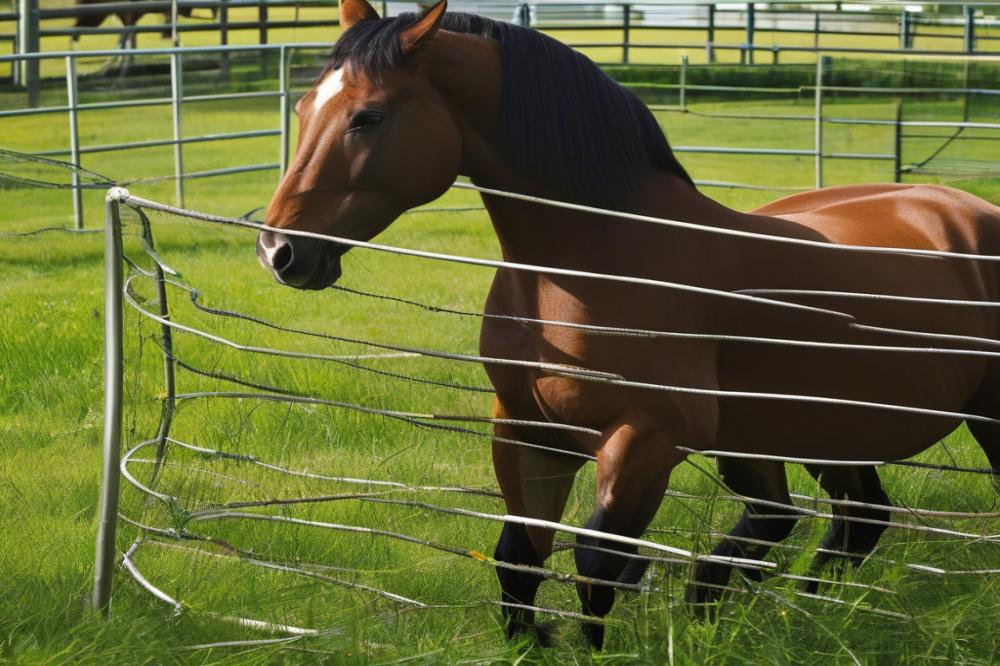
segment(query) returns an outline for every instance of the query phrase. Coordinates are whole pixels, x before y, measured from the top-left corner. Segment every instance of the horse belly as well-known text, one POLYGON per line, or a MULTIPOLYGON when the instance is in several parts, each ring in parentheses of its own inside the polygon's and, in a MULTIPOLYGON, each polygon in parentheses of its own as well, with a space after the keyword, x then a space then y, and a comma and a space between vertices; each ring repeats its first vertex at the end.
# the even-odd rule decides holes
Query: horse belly
MULTIPOLYGON (((987 364, 980 358, 860 351, 829 353, 803 350, 759 351, 726 356, 726 362, 720 365, 720 381, 724 389, 843 399, 889 406, 913 407, 948 412, 961 412, 982 382, 987 364)), ((874 407, 837 405, 775 399, 724 398, 721 402, 720 426, 715 448, 808 458, 858 460, 908 458, 928 448, 957 428, 961 418, 924 415, 874 407)))

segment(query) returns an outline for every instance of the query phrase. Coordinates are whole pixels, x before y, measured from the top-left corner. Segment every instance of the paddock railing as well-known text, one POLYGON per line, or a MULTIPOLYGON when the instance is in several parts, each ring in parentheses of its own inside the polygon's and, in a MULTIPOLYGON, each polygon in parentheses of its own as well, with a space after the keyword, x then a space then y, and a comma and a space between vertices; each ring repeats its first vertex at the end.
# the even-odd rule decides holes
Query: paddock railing
MULTIPOLYGON (((630 538, 556 522, 413 499, 407 495, 499 499, 492 488, 402 482, 391 478, 361 478, 264 459, 241 446, 231 450, 184 440, 175 434, 179 406, 198 401, 254 401, 347 412, 409 425, 419 430, 591 459, 588 455, 501 436, 475 427, 508 424, 595 434, 599 432, 577 424, 496 419, 477 414, 431 413, 315 395, 199 364, 181 350, 180 337, 260 358, 300 359, 448 391, 490 393, 492 389, 408 373, 390 364, 412 359, 429 359, 456 364, 518 364, 548 374, 625 388, 752 400, 781 401, 793 410, 796 404, 818 404, 1000 425, 1000 421, 980 415, 834 397, 701 388, 644 383, 585 367, 479 355, 302 328, 203 301, 203 292, 183 278, 156 249, 151 214, 171 216, 195 224, 229 227, 255 233, 267 227, 247 220, 188 210, 135 196, 121 187, 107 192, 105 235, 105 422, 100 516, 93 604, 107 611, 115 562, 121 478, 142 498, 140 515, 120 514, 137 535, 119 558, 134 582, 179 614, 191 608, 137 561, 138 552, 151 548, 175 550, 193 558, 223 558, 246 566, 298 576, 412 608, 457 608, 333 574, 337 564, 278 559, 234 546, 201 530, 233 521, 329 531, 415 545, 462 561, 521 570, 525 567, 496 560, 471 547, 376 526, 300 517, 286 512, 297 506, 357 502, 413 509, 467 520, 528 525, 638 548, 637 557, 683 572, 695 561, 717 561, 799 583, 812 582, 865 594, 856 599, 799 591, 793 595, 907 623, 913 616, 874 605, 871 598, 888 599, 896 592, 879 585, 788 573, 769 561, 707 555, 646 538, 630 538), (171 454, 194 454, 204 461, 225 461, 243 470, 265 470, 287 480, 304 479, 351 489, 347 492, 211 501, 193 508, 171 489, 162 487, 164 469, 186 470, 186 463, 169 461, 171 454), (123 351, 125 306, 158 329, 164 384, 158 395, 162 407, 155 435, 133 430, 122 454, 126 376, 123 351), (284 336, 303 336, 366 351, 346 354, 340 347, 320 353, 237 342, 229 332, 203 330, 173 310, 169 293, 176 293, 213 322, 237 322, 284 336), (138 215, 142 254, 131 260, 123 248, 123 210, 138 215), (180 372, 227 385, 222 389, 181 392, 177 378, 180 372), (171 522, 155 524, 155 506, 171 522), (156 291, 154 297, 141 294, 141 284, 156 291)), ((532 327, 561 327, 620 337, 701 339, 743 344, 856 350, 892 354, 1000 358, 996 342, 963 335, 879 328, 891 337, 908 336, 914 345, 846 343, 649 330, 489 314, 336 286, 342 296, 417 308, 436 317, 504 318, 532 327)), ((928 509, 795 494, 792 503, 763 502, 781 515, 875 524, 979 547, 997 547, 1000 537, 992 526, 1000 512, 928 509), (891 521, 833 513, 844 508, 873 508, 890 513, 891 521), (970 521, 977 529, 939 526, 930 521, 970 521)), ((442 253, 283 229, 289 235, 318 239, 365 251, 468 266, 564 276, 691 292, 786 310, 815 312, 817 308, 780 299, 781 294, 715 290, 695 285, 442 253)), ((483 194, 686 230, 694 235, 719 234, 755 242, 780 243, 838 253, 1000 262, 1000 257, 903 248, 840 245, 733 230, 615 211, 457 183, 455 187, 483 194)), ((715 478, 697 459, 727 457, 763 459, 798 464, 890 466, 984 478, 996 474, 995 469, 911 461, 818 459, 681 448, 695 470, 715 478)), ((995 576, 1000 568, 947 568, 934 564, 894 560, 876 552, 866 558, 904 567, 911 573, 932 576, 995 576)), ((329 630, 221 613, 212 616, 297 640, 329 630)), ((844 299, 861 298, 967 307, 1000 307, 1000 302, 947 300, 877 293, 827 292, 844 299)), ((545 566, 528 570, 561 584, 594 583, 640 593, 650 591, 646 585, 591 579, 545 566)), ((683 502, 740 502, 750 498, 727 493, 705 497, 671 489, 666 497, 683 502)), ((561 617, 615 624, 613 619, 598 620, 558 608, 537 607, 532 610, 561 617)), ((857 330, 877 330, 845 313, 829 309, 823 311, 857 330)), ((219 482, 242 479, 202 468, 193 474, 218 476, 219 482)), ((755 593, 755 588, 723 587, 734 594, 755 593)), ((782 543, 777 548, 804 549, 799 545, 782 543)), ((712 539, 724 536, 705 526, 712 539)), ((504 602, 481 601, 485 604, 520 606, 504 602)), ((561 541, 560 548, 582 547, 561 541)), ((188 483, 178 488, 194 492, 188 483)))
MULTIPOLYGON (((703 51, 707 63, 715 62, 721 54, 734 54, 741 64, 754 64, 759 54, 778 64, 783 54, 856 53, 863 50, 849 44, 858 37, 885 41, 877 51, 882 54, 996 53, 1000 47, 1000 3, 988 2, 962 5, 961 14, 917 12, 906 2, 882 2, 877 9, 866 3, 837 2, 813 3, 806 9, 799 3, 770 2, 765 5, 705 2, 678 4, 607 3, 527 3, 486 1, 456 4, 454 9, 472 11, 558 35, 572 32, 617 33, 621 38, 570 42, 574 48, 601 49, 602 61, 629 64, 635 54, 665 49, 703 51), (683 41, 670 34, 664 39, 651 38, 660 33, 703 33, 703 41, 683 41), (607 49, 618 51, 619 60, 607 60, 607 49), (743 41, 724 40, 726 33, 741 35, 743 41), (771 37, 770 43, 760 44, 761 37, 771 37), (811 44, 801 43, 803 35, 811 44)), ((136 35, 168 31, 174 47, 180 46, 183 33, 217 32, 219 45, 229 45, 231 32, 253 31, 259 44, 268 44, 270 30, 340 27, 336 0, 146 0, 131 2, 113 1, 59 8, 40 8, 38 0, 17 0, 16 11, 0 13, 0 23, 16 23, 14 34, 0 34, 0 41, 10 42, 13 52, 25 54, 41 51, 41 38, 118 35, 122 46, 136 46, 136 35), (78 26, 46 27, 45 22, 109 15, 118 12, 164 15, 160 24, 88 27, 78 26), (209 11, 212 16, 180 21, 180 11, 209 11), (325 10, 329 15, 310 18, 299 17, 299 10, 325 10), (293 18, 276 19, 271 10, 295 9, 293 18), (230 21, 230 12, 238 13, 238 18, 230 21)), ((39 78, 37 63, 27 59, 12 71, 12 83, 36 90, 39 78)), ((383 16, 419 9, 417 3, 377 1, 383 16)))
MULTIPOLYGON (((173 172, 153 175, 144 180, 173 179, 176 206, 185 207, 185 182, 252 172, 275 171, 279 177, 288 166, 292 133, 292 109, 296 98, 309 84, 328 45, 320 42, 282 45, 140 49, 131 51, 61 52, 0 56, 0 62, 62 62, 66 93, 65 103, 0 110, 0 120, 31 116, 66 114, 69 146, 33 151, 35 155, 62 158, 80 166, 89 155, 172 146, 173 172), (80 60, 96 57, 166 58, 169 63, 169 94, 88 102, 80 100, 80 60), (263 90, 189 94, 185 76, 184 58, 221 55, 253 57, 277 67, 274 89, 265 89, 271 80, 265 77, 263 90), (157 106, 170 108, 172 135, 131 142, 117 141, 87 144, 78 130, 81 114, 118 109, 137 109, 157 106), (184 109, 187 105, 215 102, 238 102, 273 99, 278 113, 277 126, 190 135, 185 132, 184 109), (193 171, 185 167, 185 146, 272 137, 276 140, 273 159, 193 171), (316 59, 298 67, 303 73, 294 81, 292 66, 298 54, 316 54, 316 59)), ((770 190, 778 192, 822 187, 830 182, 826 174, 830 162, 859 161, 884 165, 882 180, 900 181, 909 175, 949 175, 949 171, 935 170, 933 160, 943 149, 966 140, 988 142, 999 137, 1000 121, 975 120, 969 107, 988 106, 1000 98, 1000 89, 963 85, 933 88, 829 84, 832 59, 819 56, 812 76, 806 76, 804 84, 764 87, 700 84, 691 75, 711 70, 711 65, 690 65, 687 57, 682 57, 676 69, 676 83, 623 82, 641 95, 668 94, 672 103, 649 102, 650 108, 665 115, 668 130, 672 113, 723 121, 742 119, 786 124, 795 127, 812 126, 812 139, 808 145, 784 147, 691 144, 675 131, 669 131, 675 153, 684 154, 751 156, 764 160, 793 158, 812 162, 811 184, 752 183, 717 178, 696 180, 701 186, 770 190), (754 114, 699 111, 692 99, 701 95, 737 97, 744 94, 764 99, 812 101, 812 112, 754 114), (826 133, 832 128, 882 127, 893 135, 887 150, 844 151, 831 148, 826 133), (906 100, 926 97, 961 100, 964 108, 955 119, 929 120, 904 118, 901 109, 906 100), (830 96, 864 96, 885 100, 896 112, 888 117, 850 117, 829 112, 830 96), (903 157, 908 140, 934 141, 928 159, 910 163, 903 157), (941 136, 925 135, 928 130, 941 130, 941 136)), ((73 227, 84 228, 85 212, 78 171, 71 174, 73 227)), ((958 176, 994 175, 999 167, 987 160, 951 168, 958 176)), ((967 80, 969 68, 967 55, 934 58, 935 62, 964 63, 967 80)), ((975 63, 1000 63, 1000 56, 974 56, 975 63)))

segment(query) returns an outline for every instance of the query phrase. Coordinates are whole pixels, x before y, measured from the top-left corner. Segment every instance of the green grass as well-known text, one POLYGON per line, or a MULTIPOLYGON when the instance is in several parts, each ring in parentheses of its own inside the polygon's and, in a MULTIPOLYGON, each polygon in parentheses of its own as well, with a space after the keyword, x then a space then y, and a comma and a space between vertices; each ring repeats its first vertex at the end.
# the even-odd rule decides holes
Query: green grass
MULTIPOLYGON (((956 569, 1000 567, 1000 555, 990 546, 900 530, 888 532, 877 557, 846 579, 888 587, 892 595, 833 586, 844 606, 798 598, 792 582, 772 578, 763 587, 774 595, 735 595, 723 602, 714 621, 697 622, 683 603, 685 569, 653 568, 650 593, 621 598, 604 655, 589 654, 573 621, 556 621, 556 649, 504 642, 498 609, 480 603, 498 596, 493 569, 484 563, 385 538, 248 522, 195 523, 187 526, 267 559, 321 563, 336 577, 389 590, 442 608, 415 610, 343 587, 154 545, 143 546, 135 561, 156 585, 185 602, 188 610, 178 617, 122 574, 117 575, 113 617, 107 623, 86 613, 82 600, 90 587, 102 420, 101 355, 102 237, 49 233, 33 237, 0 239, 0 313, 0 574, 0 659, 21 662, 203 663, 461 661, 664 662, 671 645, 676 663, 843 663, 853 654, 866 663, 930 662, 988 663, 1000 647, 995 631, 1000 592, 989 576, 937 577, 904 569, 905 561, 956 569), (336 628, 327 635, 290 645, 187 651, 186 645, 263 636, 216 619, 211 613, 241 614, 272 622, 336 628), (909 623, 873 615, 868 606, 908 614, 909 623)), ((171 433, 179 439, 324 474, 401 481, 412 484, 494 487, 486 439, 424 430, 343 409, 245 401, 192 400, 183 402, 171 433)), ((248 312, 283 324, 346 336, 474 354, 477 321, 333 292, 305 294, 275 286, 253 257, 253 233, 152 216, 159 251, 211 305, 248 312)), ((243 354, 179 334, 175 353, 192 365, 331 399, 418 412, 488 414, 489 396, 419 385, 334 364, 243 354)), ((157 525, 177 525, 187 512, 216 502, 354 492, 357 486, 289 477, 246 464, 172 450, 159 489, 183 498, 172 511, 155 506, 146 518, 157 525)), ((811 147, 812 123, 733 120, 703 113, 811 113, 812 99, 749 100, 690 97, 690 113, 657 112, 675 145, 811 147)), ((344 285, 474 311, 481 308, 490 272, 356 251, 346 256, 344 285)), ((402 506, 343 500, 276 510, 276 514, 381 528, 491 554, 499 525, 402 506)), ((127 310, 126 440, 133 444, 154 435, 163 389, 156 327, 127 310)), ((408 214, 378 239, 387 243, 486 258, 500 255, 485 213, 408 214)), ((997 500, 985 478, 889 467, 882 473, 888 494, 904 505, 963 511, 991 511, 997 500)), ((811 185, 812 159, 681 155, 696 178, 798 187, 811 185)), ((667 500, 647 538, 704 552, 713 542, 708 529, 728 530, 740 511, 730 503, 667 500)), ((179 290, 170 291, 174 319, 247 344, 322 353, 355 353, 357 346, 277 333, 253 324, 199 314, 179 290)), ((265 203, 277 181, 274 172, 188 182, 186 204, 193 208, 236 216, 265 203)), ((3 232, 69 223, 69 195, 62 190, 0 189, 3 232)), ((81 115, 81 129, 86 145, 170 136, 169 109, 142 110, 81 115)), ((184 116, 187 135, 277 126, 274 102, 186 104, 184 116)), ((276 138, 186 147, 186 168, 196 170, 272 161, 276 138)), ((171 172, 170 148, 88 156, 83 165, 120 180, 171 172)), ((62 116, 4 119, 4 147, 35 150, 64 146, 68 133, 62 116)), ((477 365, 406 359, 367 362, 373 367, 456 383, 486 385, 485 375, 477 365)), ((891 152, 892 132, 882 127, 829 125, 824 146, 835 152, 891 152)), ((802 574, 827 525, 804 519, 788 542, 805 550, 778 551, 771 557, 785 571, 802 574)), ((963 429, 920 459, 982 467, 984 458, 963 429)), ((830 162, 826 184, 888 180, 892 175, 886 162, 830 162)), ((831 97, 825 110, 832 117, 893 118, 895 106, 879 100, 831 97)), ((391 496, 502 514, 496 498, 424 492, 391 496)), ((585 467, 569 502, 565 522, 582 525, 593 504, 593 471, 585 467)), ((713 496, 720 492, 714 481, 689 464, 675 473, 672 489, 713 496)), ((736 208, 749 208, 776 197, 777 192, 709 188, 705 191, 736 208)), ((957 141, 943 154, 953 160, 995 160, 991 141, 957 141)), ((539 604, 563 610, 578 610, 573 589, 550 581, 543 586, 539 604)), ((908 106, 911 117, 956 119, 961 110, 955 101, 925 101, 908 106)), ((180 370, 180 391, 220 390, 228 384, 180 370)), ((1000 203, 1000 181, 982 178, 953 183, 1000 203)), ((904 162, 919 162, 941 143, 930 138, 905 144, 904 162)), ((134 186, 140 196, 171 202, 174 186, 170 182, 134 186)), ((996 532, 989 519, 928 522, 971 532, 996 532)), ((101 191, 86 192, 87 227, 101 226, 101 191)), ((795 492, 822 494, 802 469, 789 471, 795 492)), ((126 218, 127 253, 141 261, 136 219, 126 218)), ((140 517, 143 499, 130 488, 123 495, 125 514, 140 517)), ((471 193, 451 192, 439 204, 474 203, 471 193)), ((572 554, 560 551, 550 565, 571 572, 572 554)), ((118 547, 128 547, 135 530, 123 526, 118 547)), ((153 300, 155 291, 143 280, 136 293, 153 300)), ((140 479, 149 477, 148 463, 132 466, 140 479)))
MULTIPOLYGON (((771 579, 764 587, 778 596, 738 595, 724 601, 716 621, 698 622, 683 605, 684 567, 654 571, 649 594, 625 596, 616 608, 606 655, 589 655, 572 621, 557 622, 558 647, 548 650, 504 642, 497 609, 476 604, 497 595, 492 569, 485 564, 382 538, 245 522, 187 525, 265 558, 325 564, 332 576, 371 585, 435 605, 468 607, 403 611, 399 605, 323 583, 149 544, 135 560, 152 581, 189 605, 181 617, 118 574, 113 616, 107 623, 86 614, 81 603, 91 577, 101 418, 100 237, 52 234, 0 244, 6 272, 0 302, 6 317, 0 344, 0 434, 5 446, 0 462, 0 564, 6 587, 0 602, 0 655, 16 661, 231 662, 318 659, 390 662, 403 658, 450 663, 463 659, 509 661, 526 652, 528 661, 662 661, 670 640, 677 662, 796 663, 849 660, 849 650, 867 663, 939 659, 984 664, 999 647, 992 626, 1000 596, 990 577, 940 578, 904 570, 898 561, 953 568, 997 567, 1000 557, 991 547, 899 530, 888 533, 878 557, 848 579, 889 587, 893 595, 831 588, 846 607, 797 598, 791 582, 771 579), (262 637, 212 618, 208 613, 237 613, 272 622, 336 628, 336 632, 295 645, 309 654, 276 647, 185 652, 189 644, 262 637), (913 615, 910 623, 871 615, 866 606, 913 615)), ((402 424, 338 409, 208 400, 183 402, 171 433, 179 439, 313 472, 423 484, 493 487, 487 444, 483 439, 418 430, 402 424)), ((252 258, 252 234, 153 216, 161 256, 204 294, 205 303, 257 314, 285 324, 348 336, 473 353, 476 322, 331 292, 310 295, 277 287, 252 258)), ((330 364, 249 356, 179 334, 175 353, 189 363, 328 398, 396 409, 485 415, 489 398, 388 379, 330 364)), ((146 520, 169 527, 188 511, 215 502, 355 492, 356 486, 291 478, 244 464, 172 451, 159 489, 184 498, 172 513, 156 506, 146 520)), ((476 310, 489 280, 488 272, 355 251, 345 259, 345 285, 476 310)), ((280 515, 377 527, 489 554, 499 526, 407 507, 345 501, 277 510, 280 515)), ((128 311, 126 440, 135 443, 154 434, 162 386, 155 328, 128 311)), ((408 215, 385 233, 384 242, 480 256, 497 256, 496 246, 483 213, 408 215)), ((996 500, 986 479, 890 467, 882 475, 895 501, 912 506, 971 511, 993 509, 996 500)), ((728 529, 739 509, 729 503, 667 500, 655 520, 648 538, 701 551, 710 545, 707 528, 728 529)), ((175 319, 250 345, 350 354, 356 347, 304 339, 195 312, 181 292, 170 292, 175 319)), ((481 385, 486 379, 478 366, 403 359, 370 364, 440 380, 481 385)), ((780 551, 772 557, 785 571, 802 573, 825 524, 806 520, 789 541, 807 551, 780 551)), ((981 466, 984 458, 963 430, 921 459, 981 466)), ((426 492, 391 496, 502 514, 502 505, 490 498, 426 492)), ((593 494, 592 470, 582 471, 564 520, 581 525, 590 510, 593 494)), ((713 482, 692 466, 683 466, 671 488, 697 494, 719 494, 713 482)), ((539 604, 575 611, 575 592, 557 583, 545 583, 539 604)), ((180 391, 227 389, 228 385, 179 371, 180 391)), ((238 210, 246 201, 219 187, 213 210, 238 210)), ((929 522, 968 531, 992 531, 990 520, 929 522)), ((819 493, 809 476, 793 468, 790 481, 798 493, 819 493)), ((129 255, 141 259, 134 218, 125 220, 129 255)), ((135 518, 143 512, 137 492, 125 490, 124 511, 135 518)), ((551 566, 572 571, 570 553, 556 554, 551 566)), ((124 527, 118 545, 127 548, 135 531, 124 527)), ((139 283, 137 293, 152 299, 151 284, 139 283)), ((456 193, 443 203, 466 203, 469 195, 456 193)), ((148 476, 148 465, 133 466, 140 479, 148 476)))

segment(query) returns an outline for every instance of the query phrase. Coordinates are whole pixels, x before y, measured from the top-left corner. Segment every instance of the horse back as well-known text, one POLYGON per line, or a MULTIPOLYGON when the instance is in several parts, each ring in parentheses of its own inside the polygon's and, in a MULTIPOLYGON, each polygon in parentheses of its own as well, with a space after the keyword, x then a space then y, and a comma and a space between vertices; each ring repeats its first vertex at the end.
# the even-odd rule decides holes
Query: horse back
POLYGON ((754 210, 755 214, 781 218, 801 224, 820 233, 832 242, 856 245, 914 248, 980 254, 1000 254, 1000 208, 967 192, 939 185, 864 184, 822 189, 785 197, 754 210))

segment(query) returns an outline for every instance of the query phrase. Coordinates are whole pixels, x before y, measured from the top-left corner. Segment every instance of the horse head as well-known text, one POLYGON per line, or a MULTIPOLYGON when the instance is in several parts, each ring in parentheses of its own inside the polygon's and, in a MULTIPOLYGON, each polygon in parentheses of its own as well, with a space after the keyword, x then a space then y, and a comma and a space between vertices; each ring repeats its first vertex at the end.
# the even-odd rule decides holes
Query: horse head
POLYGON ((446 9, 446 0, 442 0, 404 25, 380 19, 367 0, 342 0, 340 21, 345 31, 335 47, 330 62, 311 89, 295 105, 300 130, 296 154, 267 208, 265 224, 275 230, 260 232, 257 245, 258 257, 280 283, 303 289, 324 289, 341 277, 340 258, 348 247, 319 239, 285 234, 283 230, 295 230, 366 241, 388 227, 403 211, 435 199, 445 192, 458 174, 462 148, 459 126, 423 71, 426 47, 435 37, 446 9), (366 62, 365 55, 379 52, 376 60, 366 62))

